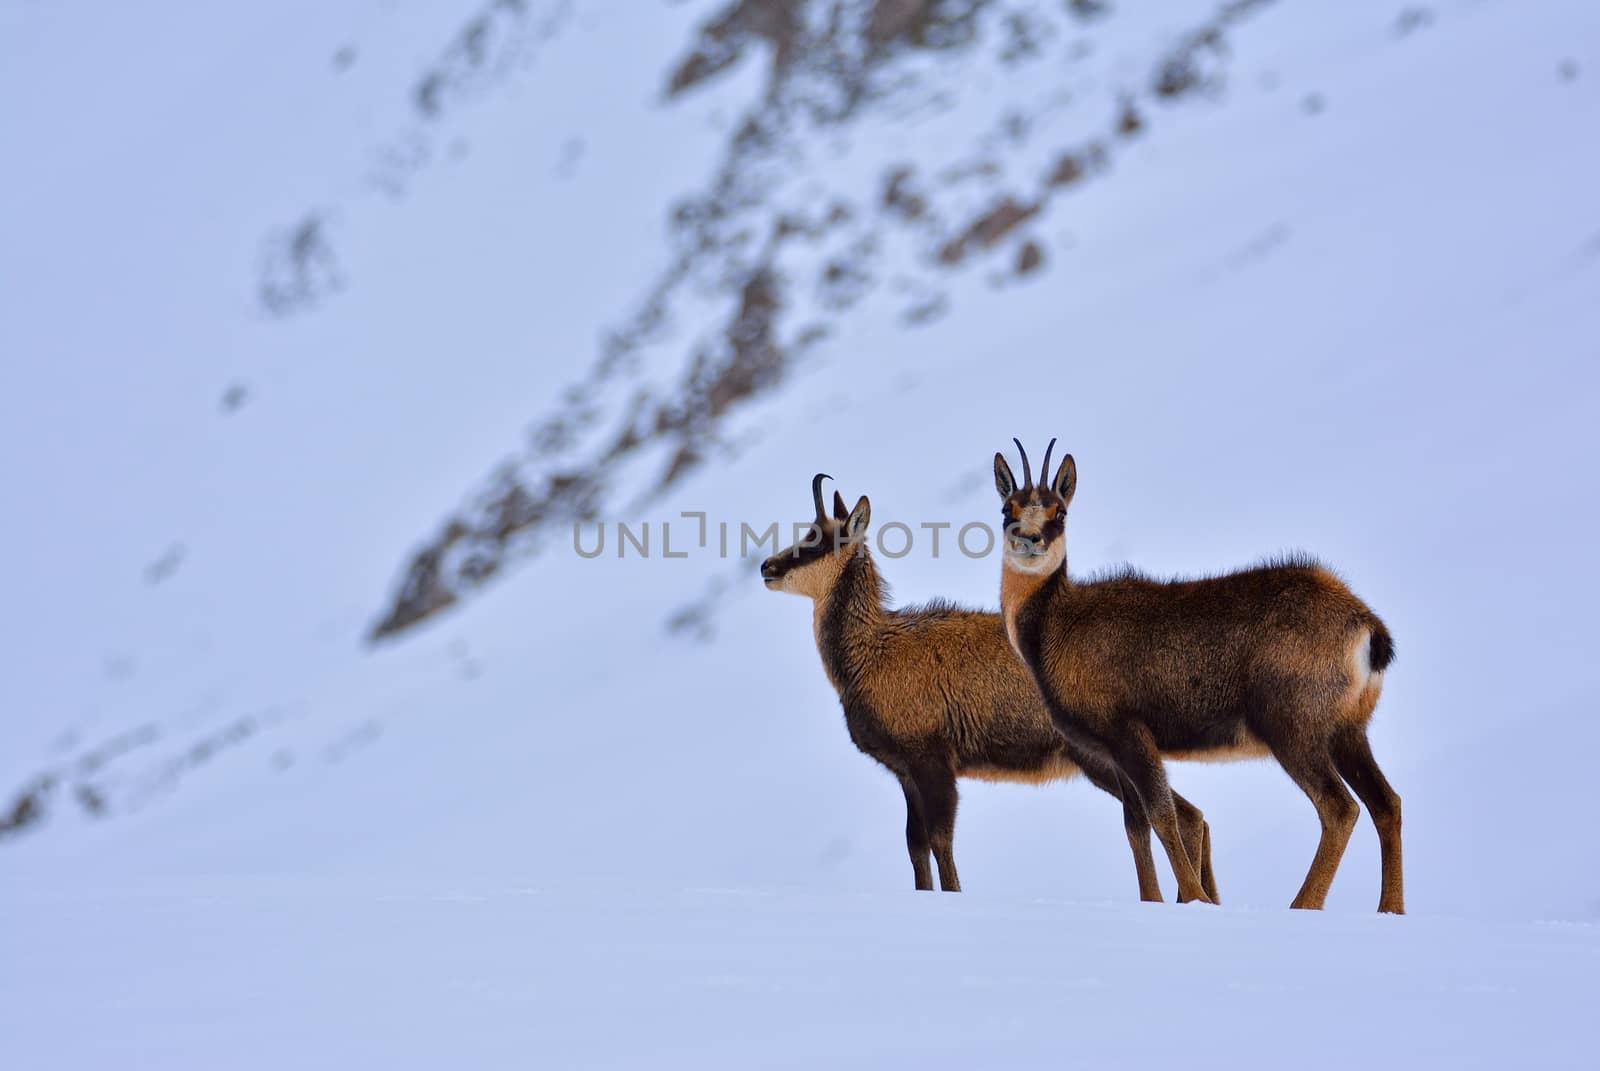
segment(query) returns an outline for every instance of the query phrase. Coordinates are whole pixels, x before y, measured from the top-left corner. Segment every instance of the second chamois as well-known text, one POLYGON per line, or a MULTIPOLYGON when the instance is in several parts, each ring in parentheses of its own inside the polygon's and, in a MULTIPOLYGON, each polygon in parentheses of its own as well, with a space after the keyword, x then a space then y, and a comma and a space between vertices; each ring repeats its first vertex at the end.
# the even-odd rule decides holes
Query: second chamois
POLYGON ((1213 900, 1203 882, 1203 861, 1189 857, 1162 756, 1204 758, 1273 757, 1311 799, 1321 820, 1321 838, 1310 869, 1291 907, 1321 909, 1359 813, 1347 784, 1368 808, 1380 838, 1382 871, 1379 911, 1403 913, 1400 799, 1379 769, 1369 745, 1367 731, 1395 646, 1383 621, 1332 572, 1312 559, 1297 557, 1204 579, 1163 581, 1126 571, 1080 582, 1067 571, 1065 524, 1078 479, 1071 454, 1050 478, 1051 441, 1037 487, 1023 451, 1024 482, 1019 486, 1002 454, 995 454, 994 470, 1006 535, 1001 593, 1002 613, 1010 640, 1031 671, 1057 727, 1084 752, 1109 756, 1143 801, 1179 880, 1179 900, 1213 900))

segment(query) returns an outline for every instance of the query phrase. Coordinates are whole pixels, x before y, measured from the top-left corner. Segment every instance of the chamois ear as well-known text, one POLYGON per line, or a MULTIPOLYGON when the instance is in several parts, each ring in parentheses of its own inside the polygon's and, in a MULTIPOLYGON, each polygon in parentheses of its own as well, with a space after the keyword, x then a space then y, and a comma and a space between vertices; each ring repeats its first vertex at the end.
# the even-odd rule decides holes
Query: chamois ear
POLYGON ((859 540, 865 535, 870 519, 870 502, 866 496, 862 496, 848 516, 846 527, 846 533, 851 540, 859 540))
POLYGON ((841 494, 836 490, 834 495, 833 506, 833 513, 834 519, 842 522, 848 519, 849 515, 849 511, 845 502, 841 494))
POLYGON ((1002 453, 996 452, 994 462, 994 468, 995 486, 1001 498, 1008 498, 1016 489, 1016 483, 1012 472, 1002 453))
POLYGON ((1067 454, 1062 460, 1059 468, 1051 484, 1052 490, 1066 502, 1070 502, 1075 492, 1077 477, 1075 461, 1071 454, 1067 454))

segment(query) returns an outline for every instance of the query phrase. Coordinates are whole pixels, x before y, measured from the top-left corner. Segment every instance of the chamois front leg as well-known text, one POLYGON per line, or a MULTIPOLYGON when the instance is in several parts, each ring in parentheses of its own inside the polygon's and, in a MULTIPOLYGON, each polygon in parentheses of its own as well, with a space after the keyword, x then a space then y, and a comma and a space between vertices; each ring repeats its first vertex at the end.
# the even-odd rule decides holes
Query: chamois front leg
POLYGON ((953 770, 925 765, 914 771, 913 776, 920 799, 932 850, 938 869, 941 889, 948 892, 960 892, 960 884, 953 854, 953 840, 958 798, 956 779, 953 770))
POLYGON ((1102 791, 1122 802, 1125 830, 1135 864, 1140 900, 1148 902, 1162 902, 1162 896, 1151 850, 1149 820, 1137 793, 1130 782, 1120 774, 1114 762, 1107 756, 1089 751, 1079 744, 1068 741, 1068 754, 1090 782, 1102 791))
POLYGON ((1174 790, 1173 796, 1186 853, 1192 859, 1197 859, 1201 884, 1211 902, 1215 904, 1220 904, 1212 863, 1210 831, 1202 812, 1174 790))
POLYGON ((1109 741, 1111 753, 1126 778, 1132 782, 1148 813, 1151 825, 1162 842, 1177 881, 1179 902, 1197 901, 1211 903, 1194 862, 1188 856, 1181 833, 1176 803, 1166 776, 1161 756, 1147 728, 1139 722, 1129 722, 1119 727, 1116 735, 1109 741))
POLYGON ((914 873, 915 889, 923 891, 933 891, 933 885, 929 860, 930 840, 919 792, 915 783, 908 775, 901 775, 899 779, 904 793, 907 813, 906 824, 906 842, 914 873))
POLYGON ((1140 900, 1146 902, 1164 902, 1151 848, 1151 826, 1149 816, 1132 782, 1119 773, 1117 779, 1118 792, 1123 803, 1125 832, 1135 861, 1140 900))
POLYGON ((1093 741, 1083 735, 1064 729, 1057 723, 1066 741, 1068 757, 1074 762, 1093 785, 1122 802, 1126 834, 1134 860, 1140 899, 1146 902, 1162 902, 1163 898, 1151 850, 1149 817, 1137 792, 1130 781, 1122 775, 1115 761, 1093 741))

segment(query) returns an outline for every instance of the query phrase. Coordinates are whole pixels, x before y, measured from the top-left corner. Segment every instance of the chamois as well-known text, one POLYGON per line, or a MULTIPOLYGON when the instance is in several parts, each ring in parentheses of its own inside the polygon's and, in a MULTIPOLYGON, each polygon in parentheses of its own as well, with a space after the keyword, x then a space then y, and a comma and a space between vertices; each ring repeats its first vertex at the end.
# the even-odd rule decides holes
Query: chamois
MULTIPOLYGON (((831 517, 822 500, 823 473, 811 482, 815 519, 801 542, 764 560, 760 572, 767 588, 804 595, 814 602, 814 635, 825 670, 839 696, 852 742, 898 777, 906 801, 906 840, 917 890, 933 889, 928 857, 932 850, 944 891, 960 891, 953 851, 958 777, 1042 783, 1084 772, 1093 783, 1123 802, 1126 831, 1135 859, 1141 900, 1161 900, 1150 844, 1150 821, 1132 785, 1120 782, 1114 764, 1102 757, 1080 758, 1052 725, 1032 680, 1008 643, 998 614, 966 610, 940 603, 891 611, 885 604, 886 591, 865 542, 871 507, 864 495, 851 511, 836 490, 831 517)), ((1176 821, 1189 853, 1198 858, 1204 886, 1215 900, 1208 828, 1200 811, 1173 793, 1176 821)))
POLYGON ((1019 487, 1002 453, 994 456, 994 473, 1006 532, 1000 603, 1008 637, 1032 673, 1057 728, 1083 751, 1108 755, 1141 797, 1179 881, 1179 901, 1212 899, 1184 845, 1162 758, 1225 759, 1271 755, 1311 799, 1321 820, 1321 840, 1292 908, 1321 909, 1359 812, 1345 782, 1368 808, 1381 840, 1382 877, 1378 911, 1403 913, 1400 800, 1372 756, 1366 729, 1394 654, 1394 643, 1382 620, 1327 568, 1306 557, 1293 557, 1208 579, 1157 581, 1128 570, 1080 583, 1067 573, 1065 521, 1077 483, 1075 459, 1066 455, 1052 480, 1048 474, 1052 439, 1037 488, 1023 451, 1024 483, 1019 487))

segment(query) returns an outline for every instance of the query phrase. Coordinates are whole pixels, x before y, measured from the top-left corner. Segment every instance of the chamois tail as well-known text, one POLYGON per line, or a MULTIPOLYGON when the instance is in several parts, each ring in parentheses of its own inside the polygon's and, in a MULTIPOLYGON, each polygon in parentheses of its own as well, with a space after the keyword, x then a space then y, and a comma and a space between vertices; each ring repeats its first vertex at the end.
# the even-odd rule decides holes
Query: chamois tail
POLYGON ((1395 645, 1391 635, 1382 621, 1373 614, 1370 622, 1369 651, 1370 667, 1373 672, 1378 673, 1385 671, 1395 658, 1395 645))

